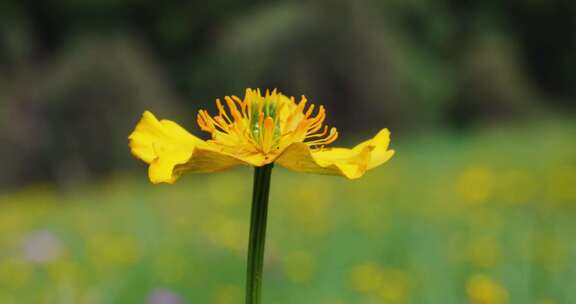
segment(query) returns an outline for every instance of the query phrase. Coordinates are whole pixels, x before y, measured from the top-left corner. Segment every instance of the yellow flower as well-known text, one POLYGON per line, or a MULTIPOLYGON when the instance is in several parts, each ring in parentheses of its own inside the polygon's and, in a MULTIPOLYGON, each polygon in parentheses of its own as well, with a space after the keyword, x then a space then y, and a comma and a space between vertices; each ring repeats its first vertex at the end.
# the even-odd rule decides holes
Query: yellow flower
POLYGON ((508 302, 508 293, 506 289, 498 284, 489 277, 481 274, 478 274, 471 277, 468 281, 466 287, 469 299, 471 304, 504 304, 508 302))
POLYGON ((219 113, 212 117, 204 110, 198 111, 197 122, 201 130, 211 134, 211 139, 205 141, 191 134, 171 120, 159 120, 151 113, 146 111, 129 138, 129 145, 133 155, 149 164, 149 178, 152 183, 173 183, 183 172, 212 172, 224 170, 241 164, 259 167, 275 162, 289 169, 303 172, 344 176, 351 179, 359 178, 368 170, 383 164, 391 158, 395 151, 388 149, 391 133, 386 129, 381 130, 375 137, 362 143, 351 149, 324 147, 336 140, 338 133, 335 128, 329 128, 323 124, 326 116, 324 107, 320 106, 314 115, 315 105, 306 106, 307 100, 303 95, 299 103, 275 90, 262 95, 260 90, 247 89, 243 100, 235 96, 224 98, 227 110, 220 100, 215 100, 219 113))

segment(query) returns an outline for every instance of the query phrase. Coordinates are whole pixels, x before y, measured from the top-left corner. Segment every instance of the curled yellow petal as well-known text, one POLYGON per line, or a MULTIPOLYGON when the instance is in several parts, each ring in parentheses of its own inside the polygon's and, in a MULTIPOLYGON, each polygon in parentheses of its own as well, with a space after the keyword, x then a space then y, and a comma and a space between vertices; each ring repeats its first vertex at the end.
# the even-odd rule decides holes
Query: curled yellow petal
POLYGON ((149 178, 152 183, 173 183, 184 171, 199 172, 211 172, 223 170, 242 163, 231 157, 218 152, 206 142, 194 136, 176 123, 168 120, 159 120, 150 112, 146 111, 129 137, 129 147, 134 156, 149 164, 149 178))
POLYGON ((291 170, 302 172, 344 176, 350 179, 355 179, 361 177, 368 170, 383 164, 393 156, 395 150, 389 150, 390 133, 387 129, 383 129, 373 138, 362 143, 351 149, 339 148, 312 149, 304 143, 295 143, 289 146, 280 156, 277 160, 277 163, 291 170))

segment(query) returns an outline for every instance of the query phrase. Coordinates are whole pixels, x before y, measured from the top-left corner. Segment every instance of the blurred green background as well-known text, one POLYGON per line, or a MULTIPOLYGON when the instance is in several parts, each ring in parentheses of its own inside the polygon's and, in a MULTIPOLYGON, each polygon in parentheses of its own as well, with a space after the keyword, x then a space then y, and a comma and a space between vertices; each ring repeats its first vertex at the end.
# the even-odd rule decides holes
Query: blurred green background
POLYGON ((381 127, 391 128, 396 155, 389 163, 354 182, 335 177, 296 174, 277 167, 273 175, 263 302, 320 304, 383 303, 561 304, 576 303, 576 152, 576 2, 568 0, 483 1, 425 0, 202 1, 66 0, 30 1, 2 0, 0 8, 0 303, 122 303, 177 304, 191 303, 242 304, 252 171, 246 167, 211 175, 186 175, 175 185, 152 186, 147 182, 145 166, 130 156, 126 138, 145 109, 175 121, 198 135, 194 114, 202 107, 214 111, 214 99, 228 94, 242 95, 245 88, 277 88, 289 95, 306 95, 313 103, 327 105, 329 123, 342 133, 337 145, 348 145, 371 136, 381 127))

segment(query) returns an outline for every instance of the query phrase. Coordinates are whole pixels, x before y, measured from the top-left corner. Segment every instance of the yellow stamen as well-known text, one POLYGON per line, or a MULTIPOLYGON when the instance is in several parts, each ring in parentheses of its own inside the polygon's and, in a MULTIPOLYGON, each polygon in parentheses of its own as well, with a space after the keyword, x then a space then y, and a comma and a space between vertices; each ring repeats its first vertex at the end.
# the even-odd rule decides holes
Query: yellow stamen
POLYGON ((262 151, 265 153, 269 153, 271 149, 273 144, 274 126, 274 122, 272 118, 271 117, 267 117, 264 121, 264 130, 262 136, 262 151))
POLYGON ((297 104, 293 97, 289 98, 283 95, 276 90, 266 90, 264 96, 259 89, 253 90, 247 89, 243 100, 235 96, 225 96, 226 108, 220 99, 216 100, 218 115, 211 117, 206 110, 200 110, 197 116, 197 122, 201 130, 212 134, 212 142, 223 147, 233 153, 237 151, 260 154, 266 159, 273 158, 292 143, 303 142, 308 145, 315 148, 328 144, 336 140, 338 134, 335 128, 330 129, 323 124, 326 116, 324 106, 317 107, 313 104, 307 105, 307 99, 303 95, 297 104))

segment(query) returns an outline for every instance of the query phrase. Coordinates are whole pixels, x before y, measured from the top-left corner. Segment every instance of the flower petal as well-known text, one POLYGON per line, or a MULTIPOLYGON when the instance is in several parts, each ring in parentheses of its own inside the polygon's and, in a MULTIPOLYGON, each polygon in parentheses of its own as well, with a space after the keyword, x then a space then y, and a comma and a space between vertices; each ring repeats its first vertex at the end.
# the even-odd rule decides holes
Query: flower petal
POLYGON ((277 160, 277 163, 289 169, 296 171, 321 174, 336 175, 341 175, 351 179, 355 179, 360 177, 368 170, 376 167, 388 161, 394 155, 394 150, 389 150, 390 133, 387 129, 383 129, 373 138, 361 143, 352 149, 342 148, 330 148, 319 150, 311 150, 309 146, 303 143, 295 143, 288 147, 277 160))
POLYGON ((216 151, 210 144, 194 136, 174 122, 167 120, 158 121, 156 117, 150 112, 146 111, 134 130, 129 137, 129 146, 133 155, 149 164, 149 178, 152 183, 173 183, 184 171, 201 172, 212 172, 227 169, 241 163, 240 161, 216 151))

